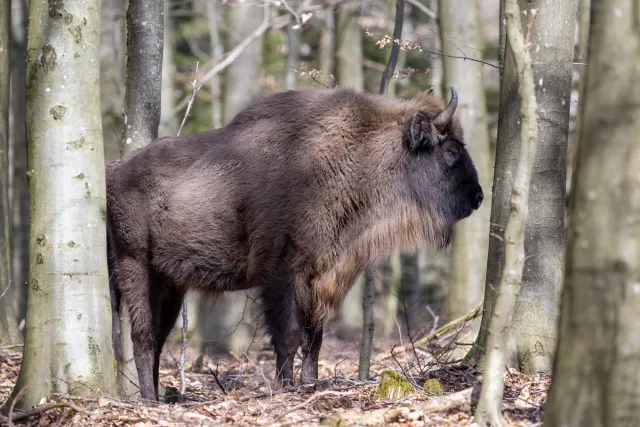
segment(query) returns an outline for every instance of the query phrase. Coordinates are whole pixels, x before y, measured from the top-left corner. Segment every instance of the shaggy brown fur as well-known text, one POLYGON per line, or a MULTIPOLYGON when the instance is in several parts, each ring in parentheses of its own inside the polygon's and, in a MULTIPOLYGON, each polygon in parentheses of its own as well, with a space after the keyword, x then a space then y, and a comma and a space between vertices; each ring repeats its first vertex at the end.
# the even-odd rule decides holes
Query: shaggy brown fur
POLYGON ((196 289, 210 294, 260 286, 265 320, 276 349, 279 378, 290 382, 294 355, 301 344, 304 356, 302 379, 317 378, 317 358, 322 338, 322 326, 337 309, 363 267, 386 258, 395 248, 442 247, 449 243, 453 225, 479 207, 483 197, 475 169, 464 147, 462 130, 457 119, 432 124, 445 106, 442 99, 425 94, 406 100, 345 90, 324 91, 285 91, 262 100, 238 114, 226 128, 186 136, 162 138, 106 166, 110 279, 114 312, 114 344, 119 355, 120 332, 118 318, 121 299, 130 313, 135 357, 143 399, 156 399, 159 355, 180 308, 181 299, 187 289, 196 289))

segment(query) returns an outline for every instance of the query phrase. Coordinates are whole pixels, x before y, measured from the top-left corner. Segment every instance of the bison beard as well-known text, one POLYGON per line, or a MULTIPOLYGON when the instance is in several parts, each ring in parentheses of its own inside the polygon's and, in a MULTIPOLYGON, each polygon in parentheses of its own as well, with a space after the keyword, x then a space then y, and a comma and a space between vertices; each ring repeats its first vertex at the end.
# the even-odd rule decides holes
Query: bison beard
POLYGON ((318 378, 318 356, 322 341, 322 327, 339 306, 363 267, 387 257, 392 251, 426 246, 441 247, 448 245, 453 225, 479 207, 483 196, 474 166, 464 146, 462 129, 453 114, 458 103, 454 89, 448 105, 428 92, 406 100, 345 90, 317 91, 288 91, 265 98, 239 113, 226 128, 186 136, 162 138, 107 165, 107 233, 115 356, 121 360, 119 314, 122 302, 130 314, 134 354, 143 399, 157 399, 159 357, 166 339, 179 314, 182 298, 188 288, 212 295, 225 291, 261 287, 263 315, 275 347, 278 379, 283 382, 293 382, 293 359, 300 345, 303 353, 302 380, 318 378))

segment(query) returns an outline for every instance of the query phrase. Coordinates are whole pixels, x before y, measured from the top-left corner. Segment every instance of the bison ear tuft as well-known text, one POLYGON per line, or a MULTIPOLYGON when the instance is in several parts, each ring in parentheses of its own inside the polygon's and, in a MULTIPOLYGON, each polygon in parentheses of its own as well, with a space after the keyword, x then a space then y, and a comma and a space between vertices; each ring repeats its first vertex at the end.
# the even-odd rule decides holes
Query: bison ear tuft
POLYGON ((407 121, 405 127, 405 135, 404 139, 408 149, 413 152, 421 150, 427 150, 433 148, 437 142, 433 130, 432 122, 428 115, 421 111, 415 111, 407 121))

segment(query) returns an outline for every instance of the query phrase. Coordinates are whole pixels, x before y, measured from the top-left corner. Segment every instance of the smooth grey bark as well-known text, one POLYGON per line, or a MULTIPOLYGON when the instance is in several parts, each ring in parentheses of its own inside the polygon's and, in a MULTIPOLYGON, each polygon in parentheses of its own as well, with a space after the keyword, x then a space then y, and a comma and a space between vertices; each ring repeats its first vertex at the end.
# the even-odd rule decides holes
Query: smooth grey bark
MULTIPOLYGON (((440 55, 430 55, 430 65, 432 80, 432 86, 434 89, 434 95, 442 97, 444 92, 443 91, 444 70, 443 69, 443 57, 440 55)), ((433 38, 433 48, 436 52, 442 49, 441 40, 441 36, 437 35, 433 38)), ((436 13, 436 15, 440 13, 438 9, 440 0, 430 0, 430 9, 436 13)), ((439 24, 437 19, 432 19, 433 23, 437 27, 435 31, 439 32, 440 30, 439 24)))
POLYGON ((61 393, 85 395, 99 389, 109 394, 114 391, 113 351, 111 346, 109 293, 106 255, 105 196, 104 162, 100 108, 98 54, 100 19, 100 0, 85 0, 82 4, 78 2, 52 3, 30 2, 27 65, 27 110, 28 168, 31 217, 29 274, 25 344, 20 372, 13 394, 24 391, 16 407, 29 408, 38 404, 43 397, 61 393))
POLYGON ((106 162, 120 158, 120 147, 123 134, 122 119, 125 91, 125 82, 124 78, 126 57, 126 24, 125 13, 126 9, 125 0, 103 0, 101 21, 100 38, 100 85, 104 144, 106 162))
POLYGON ((287 26, 288 51, 287 60, 287 71, 285 77, 285 88, 288 90, 295 90, 298 77, 298 72, 294 69, 300 65, 300 60, 301 28, 294 29, 297 24, 293 23, 287 26))
POLYGON ((504 422, 501 412, 504 388, 506 344, 510 326, 522 284, 523 271, 525 264, 525 232, 529 211, 529 199, 538 143, 538 106, 536 98, 529 33, 524 31, 520 16, 529 16, 532 20, 536 15, 534 10, 524 14, 516 0, 504 0, 504 9, 508 51, 513 56, 516 69, 518 92, 520 100, 519 108, 521 124, 517 162, 512 179, 509 206, 509 214, 504 235, 505 248, 504 253, 504 263, 496 297, 494 310, 491 315, 487 340, 486 363, 481 392, 474 416, 474 424, 482 425, 503 426, 504 422))
MULTIPOLYGON (((211 48, 212 66, 216 65, 218 57, 223 53, 224 49, 220 40, 219 29, 219 24, 220 14, 215 2, 205 0, 207 19, 211 48)), ((212 122, 212 128, 216 129, 222 127, 222 102, 221 83, 219 75, 214 75, 210 81, 211 92, 212 122)))
POLYGON ((20 341, 18 326, 18 307, 19 289, 17 285, 12 282, 10 249, 11 245, 10 231, 11 225, 9 214, 9 136, 10 86, 11 22, 11 5, 9 1, 2 1, 0 5, 0 343, 13 344, 20 341))
POLYGON ((164 20, 164 11, 163 0, 129 0, 127 11, 127 52, 126 75, 126 89, 124 111, 124 134, 121 144, 121 154, 125 155, 134 150, 142 147, 156 139, 160 120, 163 50, 164 20))
MULTIPOLYGON (((127 17, 127 51, 124 114, 124 130, 121 145, 121 155, 123 156, 150 143, 158 137, 161 104, 164 27, 164 0, 156 0, 148 2, 140 0, 128 0, 127 17)), ((133 347, 130 335, 131 331, 128 310, 124 305, 121 314, 122 345, 123 361, 117 362, 117 375, 118 393, 130 400, 139 397, 138 377, 133 354, 133 347)))
POLYGON ((589 32, 590 12, 591 0, 578 0, 578 32, 577 61, 585 61, 587 57, 588 47, 589 32))
POLYGON ((640 35, 638 23, 640 16, 640 0, 622 0, 618 1, 592 0, 588 62, 576 167, 573 184, 565 281, 561 305, 559 341, 553 368, 553 376, 543 419, 543 426, 584 426, 599 427, 640 425, 640 310, 640 199, 640 145, 638 137, 640 133, 640 35))
MULTIPOLYGON (((476 167, 481 185, 485 193, 485 199, 479 210, 470 217, 455 225, 451 253, 451 275, 447 300, 447 314, 450 319, 459 317, 474 309, 482 300, 484 281, 486 274, 491 200, 490 189, 493 176, 492 161, 488 129, 486 103, 484 88, 483 64, 464 61, 444 56, 443 61, 445 87, 454 86, 461 95, 456 112, 464 129, 467 147, 476 167)), ((478 0, 462 5, 458 2, 440 0, 438 16, 441 33, 442 52, 446 55, 458 55, 460 50, 473 50, 473 56, 480 58, 484 42, 480 25, 478 0)))
MULTIPOLYGON (((261 74, 262 54, 262 36, 248 46, 227 68, 225 74, 224 115, 223 125, 227 123, 241 110, 247 106, 259 95, 260 89, 258 82, 261 74)), ((250 4, 239 4, 229 8, 226 22, 230 29, 229 48, 247 39, 262 22, 264 13, 263 8, 250 4)))
POLYGON ((172 29, 170 11, 170 0, 164 0, 164 19, 163 42, 162 67, 161 90, 161 98, 160 119, 157 137, 170 136, 175 136, 178 130, 178 122, 175 114, 175 103, 173 78, 175 74, 175 67, 173 63, 174 42, 172 38, 172 29))
POLYGON ((388 274, 385 277, 388 288, 384 297, 385 310, 382 325, 383 336, 389 336, 397 327, 396 323, 400 298, 401 284, 403 269, 400 251, 397 251, 390 256, 387 265, 388 274))
POLYGON ((11 4, 12 8, 11 26, 12 30, 11 67, 11 88, 10 137, 10 209, 12 221, 11 226, 11 243, 12 257, 11 261, 12 281, 12 289, 8 292, 17 292, 14 296, 18 302, 18 327, 23 324, 26 308, 26 283, 28 279, 29 237, 29 205, 27 175, 27 149, 25 121, 26 117, 26 64, 25 60, 26 50, 26 22, 27 8, 25 0, 13 0, 11 4))
POLYGON ((362 35, 359 23, 360 9, 361 7, 360 2, 338 5, 336 28, 336 82, 339 87, 348 87, 360 91, 364 89, 363 52, 362 35))
MULTIPOLYGON (((520 0, 520 7, 525 10, 537 9, 531 33, 534 81, 539 107, 539 143, 529 199, 530 210, 525 233, 525 247, 526 257, 522 286, 510 330, 507 346, 506 362, 509 367, 532 373, 551 370, 556 341, 560 294, 564 275, 566 166, 572 65, 577 0, 571 0, 556 4, 545 3, 539 0, 520 0)), ((509 213, 508 204, 511 182, 519 151, 518 138, 519 129, 517 81, 512 53, 507 48, 502 80, 492 208, 491 216, 492 232, 489 248, 482 326, 476 343, 470 354, 482 367, 488 332, 488 323, 493 311, 496 294, 495 289, 500 280, 504 263, 503 231, 509 213)), ((523 19, 523 32, 527 32, 528 19, 523 19)))
POLYGON ((324 25, 322 29, 320 45, 320 65, 323 79, 328 86, 333 86, 334 80, 334 73, 335 37, 335 10, 333 5, 329 4, 323 12, 324 14, 324 25))
POLYGON ((367 266, 364 272, 364 292, 362 301, 363 313, 363 329, 361 346, 359 358, 358 373, 358 380, 365 381, 369 380, 370 365, 373 346, 373 338, 375 327, 373 308, 375 300, 375 286, 376 272, 374 266, 367 266))

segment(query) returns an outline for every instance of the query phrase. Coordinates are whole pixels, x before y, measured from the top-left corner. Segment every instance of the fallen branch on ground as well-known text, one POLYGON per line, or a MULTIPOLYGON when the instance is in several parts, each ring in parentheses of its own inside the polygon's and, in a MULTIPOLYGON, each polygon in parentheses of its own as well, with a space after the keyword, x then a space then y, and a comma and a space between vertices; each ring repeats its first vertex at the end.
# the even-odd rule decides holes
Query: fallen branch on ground
POLYGON ((105 421, 119 421, 136 423, 144 421, 150 418, 136 416, 118 415, 108 415, 90 411, 75 404, 70 402, 56 402, 42 405, 32 410, 18 413, 14 413, 9 417, 0 416, 0 421, 9 423, 22 420, 34 416, 39 415, 51 410, 61 408, 68 408, 76 412, 84 414, 105 421))
MULTIPOLYGON (((437 330, 418 340, 413 343, 414 346, 423 346, 433 340, 449 332, 459 325, 476 318, 482 313, 482 303, 475 308, 475 309, 460 317, 449 322, 437 330)), ((399 346, 388 354, 377 360, 382 361, 393 357, 393 355, 403 352, 407 350, 406 346, 399 346)))
POLYGON ((299 404, 294 406, 275 418, 276 421, 283 418, 287 415, 300 409, 304 408, 311 403, 316 400, 322 397, 327 396, 351 396, 354 394, 351 392, 342 392, 334 391, 328 390, 330 391, 324 391, 316 393, 311 396, 303 402, 299 404))

